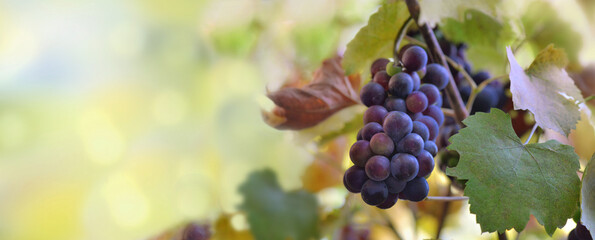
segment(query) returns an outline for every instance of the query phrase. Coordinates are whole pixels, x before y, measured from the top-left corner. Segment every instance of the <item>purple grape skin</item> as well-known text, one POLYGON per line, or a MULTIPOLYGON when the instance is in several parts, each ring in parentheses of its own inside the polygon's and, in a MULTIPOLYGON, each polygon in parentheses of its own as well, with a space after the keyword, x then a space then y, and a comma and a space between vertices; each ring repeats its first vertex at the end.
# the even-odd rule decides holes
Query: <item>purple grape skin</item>
POLYGON ((428 152, 434 157, 437 155, 438 149, 436 143, 433 141, 429 141, 429 140, 424 143, 424 150, 428 152))
POLYGON ((428 100, 428 105, 431 105, 436 103, 439 99, 441 100, 440 92, 436 86, 432 84, 422 84, 419 88, 419 90, 417 91, 423 92, 426 96, 428 100))
POLYGON ((416 72, 411 72, 413 73, 409 73, 413 81, 413 91, 417 91, 420 88, 421 80, 419 76, 416 72))
POLYGON ((429 130, 425 124, 417 121, 413 121, 413 126, 412 133, 418 134, 424 141, 424 142, 428 140, 429 138, 429 130))
POLYGON ((417 157, 418 162, 419 166, 419 170, 417 176, 418 177, 426 177, 430 175, 434 168, 435 162, 433 157, 428 151, 422 150, 422 151, 417 157))
POLYGON ((391 77, 386 71, 382 70, 375 74, 372 80, 372 81, 377 83, 381 85, 385 90, 388 90, 388 84, 391 77))
POLYGON ((361 189, 363 185, 368 179, 368 178, 363 167, 353 166, 346 170, 346 171, 344 175, 344 184, 349 191, 354 193, 358 193, 361 192, 361 189))
POLYGON ((420 135, 414 133, 410 133, 398 142, 397 147, 397 151, 400 153, 408 153, 414 156, 416 156, 420 154, 423 149, 424 145, 424 141, 420 135))
POLYGON ((384 156, 381 156, 378 155, 371 157, 367 162, 365 166, 365 170, 367 177, 375 181, 382 181, 386 179, 389 175, 390 173, 390 160, 384 156))
POLYGON ((390 162, 391 174, 399 180, 404 181, 409 181, 416 177, 418 173, 419 169, 419 165, 416 158, 412 155, 404 153, 400 153, 393 156, 390 162))
POLYGON ((428 128, 430 133, 429 140, 435 140, 438 135, 439 131, 439 127, 436 121, 431 117, 427 116, 423 116, 415 120, 424 123, 428 128))
POLYGON ((414 72, 420 69, 426 65, 427 63, 428 57, 424 49, 418 46, 412 46, 414 47, 407 48, 403 54, 402 53, 401 62, 402 62, 404 67, 410 72, 414 72))
POLYGON ((392 96, 387 98, 384 105, 387 111, 396 111, 405 112, 406 110, 406 104, 404 99, 393 97, 392 96))
POLYGON ((417 113, 425 111, 428 105, 428 100, 424 93, 417 91, 413 91, 412 93, 407 96, 406 101, 407 109, 413 113, 417 113))
POLYGON ((429 186, 426 179, 421 177, 417 177, 412 180, 408 182, 405 188, 399 195, 403 197, 408 200, 412 201, 417 202, 421 201, 426 198, 429 192, 429 186))
POLYGON ((370 141, 371 139, 376 133, 383 132, 383 126, 376 122, 371 122, 366 124, 365 124, 363 128, 362 129, 362 134, 363 140, 370 141))
POLYGON ((372 122, 378 122, 376 123, 382 124, 384 120, 384 118, 388 113, 387 108, 386 110, 383 106, 375 105, 370 107, 364 112, 363 119, 364 124, 366 124, 372 122))
MULTIPOLYGON (((407 181, 399 180, 391 174, 388 178, 384 181, 387 186, 389 193, 398 193, 402 191, 405 188, 407 181)), ((391 171, 392 173, 392 168, 391 171)))
POLYGON ((432 105, 431 104, 423 113, 424 115, 432 117, 436 122, 437 122, 438 126, 442 126, 442 125, 444 121, 444 115, 442 111, 439 107, 432 105))
POLYGON ((412 122, 410 117, 406 113, 402 112, 392 111, 386 116, 383 125, 384 132, 395 142, 397 142, 406 135, 412 131, 412 122))
POLYGON ((351 146, 349 155, 351 160, 355 165, 360 167, 364 167, 369 158, 371 158, 373 155, 369 142, 365 140, 360 140, 358 141, 357 141, 351 146))
POLYGON ((413 80, 409 74, 403 72, 393 75, 389 82, 389 87, 388 92, 393 96, 400 98, 404 98, 408 95, 413 91, 413 87, 414 85, 413 80))
POLYGON ((370 146, 372 150, 373 153, 384 156, 389 157, 391 156, 394 150, 395 145, 391 138, 387 135, 384 133, 377 133, 371 138, 370 142, 370 146))
POLYGON ((419 118, 423 116, 423 114, 421 113, 416 113, 408 112, 408 114, 412 120, 413 121, 414 121, 419 118))
POLYGON ((360 98, 363 104, 368 107, 375 105, 382 105, 384 102, 386 98, 386 93, 383 87, 379 84, 374 82, 371 82, 363 86, 360 92, 360 98))
POLYGON ((376 59, 372 64, 370 70, 372 77, 374 77, 377 72, 381 71, 386 70, 386 65, 390 62, 388 59, 384 58, 378 58, 380 59, 376 59))
POLYGON ((376 206, 377 207, 381 209, 388 209, 395 205, 398 199, 398 194, 396 193, 389 193, 387 199, 382 203, 376 206))
POLYGON ((450 78, 448 70, 443 67, 442 65, 434 63, 426 65, 426 73, 422 80, 422 82, 426 83, 430 83, 433 84, 440 90, 444 89, 448 83, 450 78))
POLYGON ((363 140, 362 134, 362 130, 361 127, 358 131, 357 135, 356 136, 356 140, 363 140))
POLYGON ((379 182, 371 180, 369 180, 362 186, 361 196, 364 202, 370 205, 374 206, 378 205, 382 203, 387 199, 388 195, 388 190, 385 183, 383 182, 379 182))

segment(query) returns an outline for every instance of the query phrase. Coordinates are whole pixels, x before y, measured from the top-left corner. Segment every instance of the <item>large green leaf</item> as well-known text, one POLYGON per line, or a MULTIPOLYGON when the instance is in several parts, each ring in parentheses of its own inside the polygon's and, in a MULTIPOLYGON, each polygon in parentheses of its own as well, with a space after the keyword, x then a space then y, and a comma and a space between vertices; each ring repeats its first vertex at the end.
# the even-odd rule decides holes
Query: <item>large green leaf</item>
POLYGON ((469 197, 470 211, 476 215, 476 220, 481 226, 482 231, 492 232, 496 231, 501 232, 514 227, 519 232, 523 230, 527 223, 531 214, 535 216, 540 223, 544 225, 548 234, 552 235, 557 227, 563 227, 576 210, 579 199, 580 181, 576 173, 579 168, 578 156, 574 152, 572 147, 553 140, 543 143, 523 145, 520 139, 516 136, 511 124, 510 116, 498 109, 493 108, 490 113, 478 113, 463 121, 467 127, 462 129, 459 133, 450 138, 451 145, 447 149, 456 151, 461 155, 457 167, 447 169, 447 174, 462 179, 468 179, 464 194, 469 197))
POLYGON ((463 20, 466 10, 471 9, 476 9, 492 16, 497 16, 497 7, 501 4, 502 0, 492 0, 488 1, 482 0, 424 0, 420 2, 420 22, 424 22, 432 26, 447 18, 451 18, 459 20, 463 20))
POLYGON ((280 188, 275 173, 268 169, 263 171, 254 172, 250 175, 246 182, 241 185, 239 189, 245 199, 239 208, 246 212, 249 225, 256 239, 264 239, 279 240, 292 239, 296 240, 317 238, 319 234, 319 221, 317 209, 318 204, 316 198, 311 194, 303 190, 289 192, 285 192, 280 188))
POLYGON ((581 198, 581 209, 582 213, 581 216, 581 220, 585 226, 589 229, 591 233, 595 233, 595 154, 594 154, 585 169, 582 181, 581 198))
POLYGON ((380 57, 388 57, 392 56, 393 42, 397 34, 399 29, 404 23, 409 16, 408 8, 403 1, 394 2, 383 4, 370 18, 366 26, 359 30, 354 39, 349 42, 346 49, 342 63, 347 75, 361 72, 369 66, 376 59, 380 57))
POLYGON ((564 52, 550 45, 545 49, 540 52, 526 72, 518 63, 509 47, 507 51, 510 64, 510 72, 511 90, 515 109, 526 109, 532 112, 538 125, 543 128, 549 128, 567 136, 573 128, 574 129, 580 117, 578 102, 583 102, 584 100, 574 82, 568 75, 564 68, 567 62, 564 52))

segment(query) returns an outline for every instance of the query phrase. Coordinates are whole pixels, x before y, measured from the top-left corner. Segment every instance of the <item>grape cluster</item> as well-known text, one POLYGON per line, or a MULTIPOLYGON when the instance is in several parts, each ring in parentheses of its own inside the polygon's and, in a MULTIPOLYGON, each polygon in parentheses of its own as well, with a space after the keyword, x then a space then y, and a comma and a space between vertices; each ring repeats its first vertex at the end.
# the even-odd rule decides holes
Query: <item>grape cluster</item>
POLYGON ((570 240, 593 240, 592 236, 590 232, 583 224, 579 223, 578 223, 575 229, 571 230, 571 231, 569 234, 567 239, 570 240))
POLYGON ((385 58, 377 59, 371 66, 372 80, 361 89, 360 96, 362 103, 368 107, 363 116, 364 126, 357 134, 357 140, 351 147, 349 155, 354 165, 344 173, 344 185, 350 192, 360 193, 364 202, 382 209, 390 208, 400 199, 420 201, 427 197, 429 189, 426 179, 431 173, 434 167, 434 158, 438 151, 435 141, 439 132, 439 127, 445 119, 441 109, 442 99, 440 92, 447 84, 449 80, 448 71, 439 64, 427 64, 428 57, 424 49, 418 46, 407 45, 399 51, 399 61, 397 65, 385 58), (417 73, 425 73, 422 80, 417 73))

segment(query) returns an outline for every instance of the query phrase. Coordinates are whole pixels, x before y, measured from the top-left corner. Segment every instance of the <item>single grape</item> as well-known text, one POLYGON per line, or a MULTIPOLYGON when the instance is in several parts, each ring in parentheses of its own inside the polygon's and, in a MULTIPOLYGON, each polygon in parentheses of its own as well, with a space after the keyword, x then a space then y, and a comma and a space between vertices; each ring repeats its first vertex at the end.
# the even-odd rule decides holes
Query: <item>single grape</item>
POLYGON ((402 194, 404 198, 411 201, 417 202, 421 201, 426 198, 429 192, 429 186, 425 178, 419 177, 417 177, 412 180, 408 182, 404 190, 400 193, 400 198, 402 194))
POLYGON ((391 138, 387 135, 384 133, 377 133, 371 138, 370 142, 370 146, 372 150, 373 153, 384 156, 389 157, 391 156, 394 150, 395 145, 391 138))
POLYGON ((574 229, 570 231, 567 237, 567 240, 582 240, 582 239, 578 237, 576 233, 576 229, 574 229))
POLYGON ((592 236, 589 230, 583 224, 579 222, 576 227, 575 230, 576 230, 575 232, 576 236, 580 239, 589 240, 593 240, 592 236))
MULTIPOLYGON (((405 188, 407 181, 401 180, 398 179, 391 174, 386 180, 385 178, 385 183, 387 186, 389 193, 398 193, 402 191, 405 188)), ((392 173, 392 168, 391 171, 392 173)))
POLYGON ((439 44, 441 49, 444 54, 445 55, 450 57, 455 56, 456 56, 457 50, 456 46, 447 41, 446 39, 442 38, 439 40, 439 44))
POLYGON ((362 129, 362 136, 364 140, 369 141, 371 140, 372 136, 380 132, 383 132, 383 126, 376 122, 370 122, 366 124, 365 124, 363 128, 362 129))
POLYGON ((368 177, 369 178, 375 181, 382 181, 386 179, 389 175, 390 173, 390 163, 389 159, 384 156, 381 156, 378 155, 371 157, 367 162, 365 166, 365 171, 368 177))
POLYGON ((472 78, 476 84, 479 84, 486 80, 490 79, 491 77, 490 73, 486 71, 480 71, 476 73, 472 76, 472 78))
POLYGON ((416 45, 410 43, 408 44, 407 44, 400 48, 399 52, 398 53, 398 59, 402 59, 404 54, 408 48, 415 47, 416 45))
POLYGON ((411 72, 413 73, 410 73, 410 75, 413 81, 413 91, 417 91, 419 89, 421 82, 419 75, 415 72, 411 72))
POLYGON ((364 112, 363 119, 364 124, 366 124, 372 122, 376 122, 380 124, 382 124, 386 115, 388 114, 388 111, 383 106, 375 105, 370 107, 364 112))
POLYGON ((397 66, 395 66, 395 63, 391 61, 386 66, 386 71, 388 74, 388 75, 392 76, 402 71, 401 67, 397 66))
POLYGON ((419 165, 416 158, 412 155, 404 153, 400 153, 393 156, 390 162, 391 174, 399 180, 404 181, 409 181, 416 177, 418 173, 419 169, 419 165))
POLYGON ((444 120, 444 115, 442 111, 439 107, 431 105, 432 106, 428 106, 428 107, 423 113, 424 115, 432 117, 437 122, 438 126, 441 126, 443 124, 444 120))
POLYGON ((499 99, 499 95, 496 89, 492 88, 493 87, 486 86, 476 97, 473 103, 472 109, 471 113, 480 112, 489 112, 491 108, 496 106, 498 103, 499 99))
POLYGON ((362 167, 364 167, 368 159, 372 157, 373 155, 369 142, 364 140, 361 140, 357 141, 351 146, 350 151, 350 158, 353 163, 357 166, 362 167))
POLYGON ((361 192, 361 189, 363 185, 368 179, 368 178, 363 167, 353 166, 346 170, 346 171, 344 175, 344 184, 349 191, 354 193, 358 193, 361 192))
POLYGON ((434 63, 426 65, 426 73, 422 80, 425 83, 429 83, 433 84, 440 90, 444 89, 448 83, 450 78, 449 75, 448 70, 443 67, 442 65, 434 63))
POLYGON ((430 134, 429 139, 430 140, 435 140, 438 135, 439 131, 439 127, 437 122, 431 117, 427 116, 423 116, 415 120, 424 123, 428 128, 430 134))
POLYGON ((404 99, 393 97, 392 96, 387 98, 384 105, 387 111, 396 111, 405 112, 406 110, 406 104, 404 99))
POLYGON ((422 84, 419 89, 419 91, 425 94, 428 100, 428 105, 430 105, 434 104, 440 99, 441 99, 440 93, 438 89, 435 85, 431 84, 422 84))
POLYGON ((411 154, 415 156, 419 155, 423 149, 424 145, 424 141, 420 135, 414 133, 410 133, 398 142, 397 147, 397 151, 400 153, 407 153, 411 154))
POLYGON ((423 112, 427 107, 428 105, 428 100, 424 93, 417 91, 413 91, 412 93, 407 96, 406 101, 407 109, 412 112, 415 113, 423 112))
POLYGON ((388 84, 391 77, 386 71, 383 70, 376 73, 373 78, 372 81, 377 83, 381 85, 385 90, 388 90, 388 84))
POLYGON ((361 196, 364 202, 370 205, 374 206, 378 205, 382 203, 387 199, 388 195, 388 190, 386 184, 383 182, 379 182, 371 180, 367 180, 365 184, 363 186, 361 192, 361 196))
POLYGON ((389 86, 388 91, 391 95, 400 98, 404 98, 412 92, 413 88, 414 85, 413 80, 409 74, 403 72, 393 75, 389 82, 389 86))
POLYGON ((428 57, 424 49, 418 46, 414 46, 406 49, 404 53, 402 54, 401 61, 403 65, 408 72, 414 72, 420 69, 426 65, 427 63, 428 57))
POLYGON ((359 129, 356 137, 356 140, 362 140, 363 139, 362 134, 362 129, 359 129))
POLYGON ((419 166, 419 170, 417 176, 418 177, 425 177, 429 176, 432 171, 433 171, 435 163, 433 157, 428 151, 422 150, 420 154, 417 157, 418 162, 419 166))
POLYGON ((432 141, 429 140, 424 143, 424 150, 428 152, 433 156, 435 157, 437 155, 438 149, 436 143, 433 141, 432 141))
POLYGON ((395 205, 398 199, 398 194, 396 193, 389 193, 387 199, 382 203, 376 206, 377 207, 381 209, 388 209, 395 205))
POLYGON ((384 70, 386 70, 386 65, 389 61, 388 59, 384 58, 381 58, 377 59, 372 63, 370 71, 372 76, 373 78, 377 72, 384 70))
MULTIPOLYGON (((432 106, 443 107, 444 103, 444 101, 442 97, 439 97, 434 104, 431 105, 434 105, 432 106)), ((447 106, 446 108, 448 108, 447 106)))
POLYGON ((379 84, 374 82, 371 82, 363 86, 360 92, 360 98, 363 104, 367 106, 368 107, 375 105, 382 105, 384 102, 386 97, 386 93, 384 88, 379 84))
POLYGON ((413 124, 412 133, 418 134, 423 140, 424 142, 428 140, 429 138, 429 131, 426 125, 422 123, 417 121, 413 121, 413 124))
POLYGON ((395 142, 397 142, 406 135, 412 131, 412 122, 410 117, 404 112, 393 111, 388 113, 388 114, 385 118, 383 125, 384 132, 395 142))

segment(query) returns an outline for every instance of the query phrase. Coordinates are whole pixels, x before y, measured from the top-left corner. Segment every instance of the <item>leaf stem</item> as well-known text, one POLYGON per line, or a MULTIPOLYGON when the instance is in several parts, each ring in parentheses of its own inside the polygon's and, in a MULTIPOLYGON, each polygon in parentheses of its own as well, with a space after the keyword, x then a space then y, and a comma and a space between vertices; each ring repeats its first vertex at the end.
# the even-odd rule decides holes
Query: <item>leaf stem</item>
POLYGON ((453 110, 448 108, 441 108, 442 111, 445 116, 452 117, 454 118, 455 116, 455 114, 453 110))
POLYGON ((536 130, 538 126, 538 125, 536 122, 533 127, 529 136, 525 142, 524 145, 527 145, 533 136, 536 131, 536 130))
POLYGON ((477 87, 476 83, 475 82, 469 74, 470 73, 467 73, 463 66, 462 66, 455 61, 451 58, 447 56, 445 56, 446 59, 449 64, 462 74, 464 78, 468 83, 471 87, 472 89, 476 89, 477 87))
POLYGON ((595 95, 591 95, 589 96, 585 98, 584 97, 584 102, 587 102, 592 100, 595 99, 595 95))
POLYGON ((413 18, 410 16, 401 27, 398 32, 395 39, 394 44, 393 52, 394 64, 396 66, 398 61, 400 61, 398 58, 399 47, 402 40, 405 35, 406 37, 407 30, 413 22, 413 18))
POLYGON ((465 196, 429 196, 424 200, 427 201, 457 201, 468 200, 469 198, 465 196))
POLYGON ((466 108, 468 112, 471 112, 473 104, 478 94, 490 83, 494 81, 499 79, 503 79, 508 78, 508 75, 503 75, 501 76, 493 77, 489 79, 484 81, 474 89, 472 89, 471 93, 467 102, 466 108))

